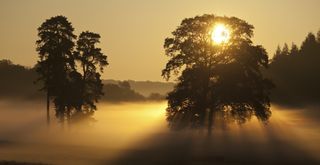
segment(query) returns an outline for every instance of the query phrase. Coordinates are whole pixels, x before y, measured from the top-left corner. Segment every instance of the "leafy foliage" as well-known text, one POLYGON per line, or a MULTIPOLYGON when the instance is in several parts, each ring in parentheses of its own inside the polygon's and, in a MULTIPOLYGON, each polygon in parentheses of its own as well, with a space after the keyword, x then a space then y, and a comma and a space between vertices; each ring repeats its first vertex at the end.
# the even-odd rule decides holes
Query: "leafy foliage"
POLYGON ((203 15, 185 19, 182 22, 172 34, 173 36, 165 39, 164 47, 166 55, 170 58, 162 72, 162 76, 168 80, 172 74, 178 74, 182 71, 174 90, 168 94, 168 98, 167 118, 172 128, 201 127, 207 125, 210 131, 213 123, 216 118, 235 121, 242 123, 248 120, 253 114, 262 121, 267 121, 271 114, 269 96, 269 90, 274 86, 269 80, 264 78, 260 71, 261 67, 268 68, 268 57, 264 48, 259 45, 253 45, 251 38, 253 35, 253 26, 242 20, 234 17, 222 17, 211 15, 203 15), (231 37, 228 43, 217 45, 213 44, 210 36, 213 26, 218 23, 223 24, 231 30, 231 37))

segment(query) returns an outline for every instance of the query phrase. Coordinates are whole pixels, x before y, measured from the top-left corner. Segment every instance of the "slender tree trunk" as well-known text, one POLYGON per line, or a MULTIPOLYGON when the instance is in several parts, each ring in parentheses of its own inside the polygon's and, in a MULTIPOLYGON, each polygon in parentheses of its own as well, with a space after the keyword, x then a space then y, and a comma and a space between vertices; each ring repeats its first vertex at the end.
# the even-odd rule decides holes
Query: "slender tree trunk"
POLYGON ((61 130, 64 131, 65 129, 65 111, 64 107, 60 101, 60 105, 58 109, 59 116, 58 116, 61 123, 60 126, 61 126, 61 130))
POLYGON ((210 99, 208 99, 210 96, 210 90, 209 86, 210 80, 210 72, 209 74, 210 69, 209 67, 205 67, 205 73, 206 73, 204 81, 205 81, 204 88, 204 92, 203 90, 204 96, 203 100, 204 102, 205 114, 209 115, 208 116, 208 128, 207 126, 208 132, 208 136, 211 136, 212 132, 212 128, 214 123, 213 122, 214 109, 210 106, 210 99))
POLYGON ((67 126, 68 124, 67 129, 69 130, 71 126, 71 111, 70 107, 67 107, 67 126))
POLYGON ((50 106, 50 98, 49 91, 47 91, 47 126, 50 126, 50 110, 49 112, 50 106))
POLYGON ((213 118, 214 118, 213 114, 214 115, 213 109, 209 109, 208 118, 208 136, 211 136, 212 134, 212 127, 214 123, 212 122, 214 122, 213 118))
POLYGON ((85 80, 86 75, 86 71, 84 63, 82 64, 83 74, 83 80, 85 80))

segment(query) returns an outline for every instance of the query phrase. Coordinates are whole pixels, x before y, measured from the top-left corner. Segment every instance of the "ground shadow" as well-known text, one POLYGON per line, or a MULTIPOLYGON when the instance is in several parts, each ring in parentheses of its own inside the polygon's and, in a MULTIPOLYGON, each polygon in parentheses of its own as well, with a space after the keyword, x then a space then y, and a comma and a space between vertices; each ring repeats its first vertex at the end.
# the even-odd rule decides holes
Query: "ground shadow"
POLYGON ((159 134, 144 140, 137 145, 123 153, 110 163, 111 162, 105 162, 102 164, 131 165, 145 165, 154 164, 152 165, 163 164, 169 165, 182 164, 191 165, 198 164, 204 165, 208 164, 227 165, 255 164, 270 165, 270 164, 277 165, 289 164, 294 165, 317 164, 320 162, 309 155, 302 149, 295 145, 285 141, 279 137, 275 131, 271 128, 265 128, 266 141, 262 141, 259 139, 255 139, 255 137, 244 132, 240 133, 236 137, 227 130, 221 131, 215 131, 211 137, 200 135, 202 134, 180 133, 159 134))

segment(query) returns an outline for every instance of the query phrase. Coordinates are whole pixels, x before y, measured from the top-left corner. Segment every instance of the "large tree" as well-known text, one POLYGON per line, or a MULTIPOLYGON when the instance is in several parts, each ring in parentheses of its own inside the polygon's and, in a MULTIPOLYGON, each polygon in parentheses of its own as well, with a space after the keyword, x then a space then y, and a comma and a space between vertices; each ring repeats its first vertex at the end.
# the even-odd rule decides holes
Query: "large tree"
POLYGON ((68 74, 73 71, 75 66, 73 57, 73 53, 74 41, 73 41, 76 37, 73 32, 75 30, 65 16, 56 16, 46 20, 38 29, 38 33, 39 39, 36 43, 37 45, 37 50, 39 54, 39 58, 38 62, 36 66, 36 71, 40 74, 39 79, 43 84, 42 90, 46 91, 47 95, 47 121, 49 125, 50 120, 49 105, 51 99, 53 99, 55 103, 57 111, 56 115, 63 115, 64 107, 66 103, 66 99, 68 86, 68 74))
POLYGON ((242 20, 235 17, 221 17, 213 15, 203 15, 190 18, 184 19, 175 31, 171 32, 173 36, 165 39, 164 47, 166 55, 170 58, 162 72, 162 76, 168 80, 173 74, 179 75, 177 84, 172 92, 168 93, 167 119, 171 127, 177 129, 189 127, 199 127, 206 126, 210 134, 212 126, 217 119, 237 121, 239 123, 243 123, 249 119, 254 115, 261 121, 267 121, 271 114, 269 96, 269 91, 273 86, 270 80, 264 78, 260 71, 261 67, 268 68, 268 57, 266 51, 262 46, 253 44, 251 38, 253 35, 253 26, 242 20), (222 24, 230 30, 230 38, 227 42, 219 44, 214 44, 212 39, 213 27, 222 24), (182 69, 181 76, 179 74, 182 69))
POLYGON ((100 41, 100 35, 96 33, 86 31, 81 33, 78 40, 75 54, 76 60, 80 63, 82 75, 80 79, 75 73, 75 76, 78 80, 78 84, 79 88, 78 89, 79 97, 76 108, 78 111, 77 115, 82 114, 80 115, 92 114, 96 107, 95 103, 100 99, 103 94, 102 89, 103 91, 103 85, 101 79, 101 74, 103 71, 105 66, 109 65, 108 64, 106 55, 102 53, 101 48, 98 48, 97 45, 100 41))
POLYGON ((319 46, 319 42, 318 44, 316 37, 313 33, 309 33, 304 41, 302 42, 300 52, 301 50, 301 54, 304 54, 306 56, 318 56, 319 50, 320 50, 319 46))

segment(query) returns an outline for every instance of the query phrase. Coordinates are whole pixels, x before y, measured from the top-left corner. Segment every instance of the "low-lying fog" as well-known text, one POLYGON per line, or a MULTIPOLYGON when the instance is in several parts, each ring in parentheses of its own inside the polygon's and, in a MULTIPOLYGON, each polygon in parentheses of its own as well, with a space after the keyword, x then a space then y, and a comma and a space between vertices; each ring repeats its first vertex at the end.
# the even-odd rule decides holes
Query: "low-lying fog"
POLYGON ((320 108, 295 109, 272 106, 273 114, 267 126, 260 124, 253 118, 249 123, 240 126, 232 125, 225 130, 215 129, 209 138, 205 132, 193 131, 171 132, 167 127, 165 116, 166 102, 140 103, 126 103, 120 104, 100 103, 94 116, 95 122, 78 124, 63 128, 53 119, 50 129, 46 125, 45 104, 32 102, 0 102, 0 160, 7 160, 21 162, 36 162, 65 165, 75 164, 79 165, 86 164, 159 164, 264 164, 320 164, 320 108))

